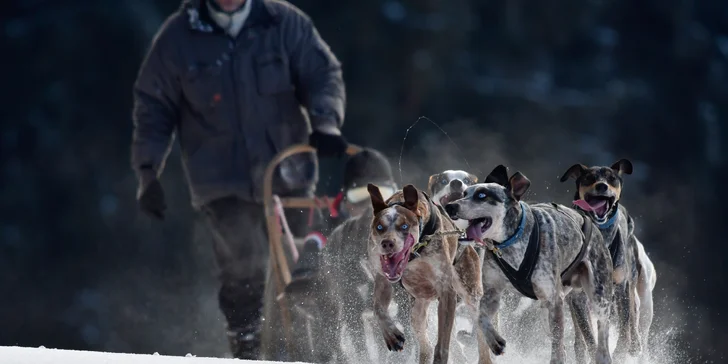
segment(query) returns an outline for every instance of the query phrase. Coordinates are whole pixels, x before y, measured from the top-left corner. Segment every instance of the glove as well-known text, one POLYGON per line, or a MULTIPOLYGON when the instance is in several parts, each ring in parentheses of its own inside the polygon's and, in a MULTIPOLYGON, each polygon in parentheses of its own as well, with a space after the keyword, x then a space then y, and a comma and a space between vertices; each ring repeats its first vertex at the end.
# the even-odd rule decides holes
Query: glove
POLYGON ((310 136, 309 140, 309 144, 313 147, 317 149, 317 154, 322 157, 339 157, 345 154, 348 146, 348 143, 342 135, 334 133, 329 133, 315 130, 310 136))
POLYGON ((164 220, 164 213, 166 209, 164 193, 163 189, 154 171, 150 169, 143 169, 140 178, 138 197, 138 203, 141 210, 150 216, 159 220, 164 220))

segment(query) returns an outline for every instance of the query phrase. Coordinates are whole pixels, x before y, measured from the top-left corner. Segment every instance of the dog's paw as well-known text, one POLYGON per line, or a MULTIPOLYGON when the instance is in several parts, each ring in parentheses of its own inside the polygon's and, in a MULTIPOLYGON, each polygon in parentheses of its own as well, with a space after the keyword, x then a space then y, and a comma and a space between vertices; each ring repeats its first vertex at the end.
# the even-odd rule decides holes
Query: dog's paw
POLYGON ((506 345, 506 341, 496 332, 493 332, 488 335, 486 335, 486 339, 487 343, 494 355, 498 356, 504 354, 506 345))
POLYGON ((393 351, 402 351, 404 347, 405 339, 404 335, 396 326, 392 325, 387 329, 383 330, 383 334, 388 350, 393 351))

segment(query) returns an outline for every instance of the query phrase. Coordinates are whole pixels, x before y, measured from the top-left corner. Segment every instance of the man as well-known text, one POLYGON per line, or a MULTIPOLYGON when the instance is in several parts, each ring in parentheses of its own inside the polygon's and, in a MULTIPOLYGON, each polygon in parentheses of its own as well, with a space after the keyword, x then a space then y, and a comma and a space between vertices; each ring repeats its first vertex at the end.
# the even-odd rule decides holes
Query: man
MULTIPOLYGON (((340 64, 319 35, 310 19, 294 6, 279 0, 187 0, 159 29, 141 66, 134 88, 132 163, 139 179, 138 198, 141 209, 152 216, 163 220, 166 207, 159 178, 169 152, 173 133, 179 136, 183 165, 190 190, 193 207, 203 212, 214 236, 214 250, 220 271, 219 305, 226 319, 232 353, 235 358, 257 359, 259 354, 262 299, 268 256, 268 245, 262 201, 263 177, 266 166, 278 152, 291 145, 308 142, 318 149, 319 156, 343 155, 347 144, 339 131, 344 119, 345 93, 340 64)), ((274 193, 284 196, 312 196, 317 179, 313 155, 293 157, 282 163, 275 176, 274 193)), ((305 227, 299 211, 288 218, 295 235, 305 227)))

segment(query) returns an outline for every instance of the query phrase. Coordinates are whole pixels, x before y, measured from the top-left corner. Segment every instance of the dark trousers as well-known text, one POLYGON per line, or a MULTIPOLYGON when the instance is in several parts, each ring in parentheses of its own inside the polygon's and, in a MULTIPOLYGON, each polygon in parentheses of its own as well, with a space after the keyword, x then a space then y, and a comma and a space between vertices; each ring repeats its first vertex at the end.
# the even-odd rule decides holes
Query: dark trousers
MULTIPOLYGON (((266 273, 269 260, 269 244, 264 209, 262 205, 241 200, 235 197, 227 197, 213 201, 201 208, 213 236, 213 247, 218 267, 221 286, 219 293, 219 306, 226 319, 229 339, 233 356, 240 359, 259 359, 261 321, 266 273)), ((307 233, 309 212, 301 210, 286 210, 286 218, 294 236, 302 236, 307 233)))

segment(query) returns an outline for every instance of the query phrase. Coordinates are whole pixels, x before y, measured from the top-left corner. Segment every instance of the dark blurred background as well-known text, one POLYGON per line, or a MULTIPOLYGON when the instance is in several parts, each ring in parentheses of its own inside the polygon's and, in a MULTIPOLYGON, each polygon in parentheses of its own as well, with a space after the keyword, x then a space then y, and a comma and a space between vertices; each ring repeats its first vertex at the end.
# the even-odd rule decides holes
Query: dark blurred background
MULTIPOLYGON (((574 183, 558 183, 558 178, 572 163, 607 164, 625 156, 633 161, 636 173, 627 177, 623 201, 637 219, 639 235, 658 271, 654 341, 670 340, 689 362, 725 362, 728 332, 726 273, 725 201, 728 94, 728 1, 719 0, 542 0, 421 0, 385 1, 291 0, 312 17, 319 31, 343 63, 348 103, 344 133, 354 143, 378 148, 392 158, 396 176, 405 132, 422 114, 439 123, 453 141, 425 119, 409 131, 401 161, 403 182, 425 187, 427 176, 445 169, 467 169, 483 177, 500 162, 532 179, 531 200, 570 202, 574 183)), ((25 0, 2 3, 2 93, 0 149, 0 344, 145 353, 222 355, 226 348, 215 298, 217 286, 208 233, 191 208, 176 149, 162 179, 171 206, 166 222, 156 223, 139 213, 135 204, 135 179, 129 165, 131 127, 132 83, 150 40, 165 17, 180 6, 180 0, 68 1, 25 0)), ((341 163, 322 162, 321 193, 333 193, 339 180, 341 163)))

